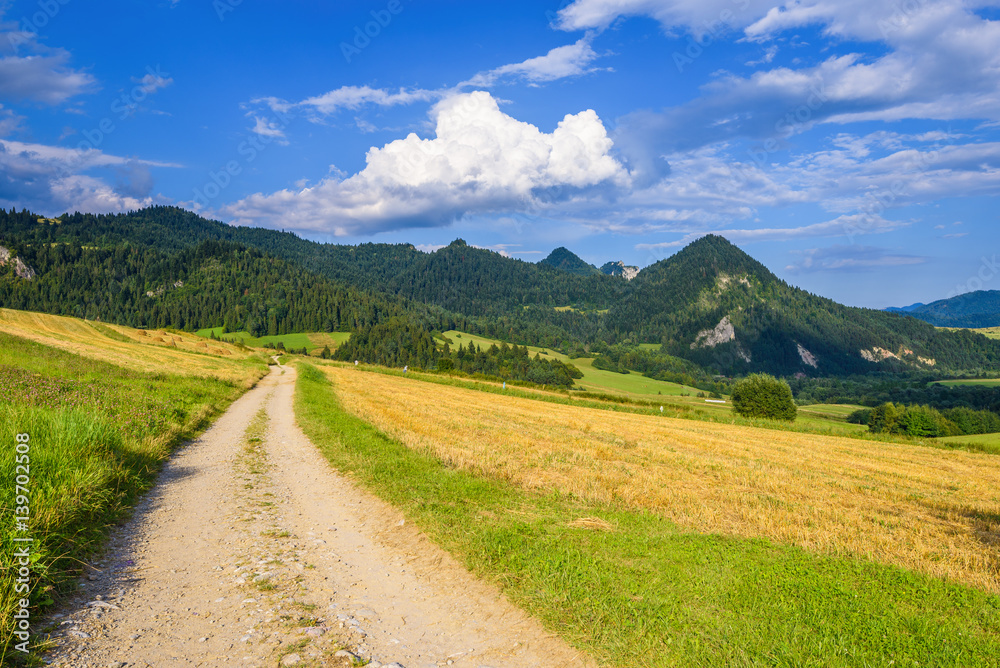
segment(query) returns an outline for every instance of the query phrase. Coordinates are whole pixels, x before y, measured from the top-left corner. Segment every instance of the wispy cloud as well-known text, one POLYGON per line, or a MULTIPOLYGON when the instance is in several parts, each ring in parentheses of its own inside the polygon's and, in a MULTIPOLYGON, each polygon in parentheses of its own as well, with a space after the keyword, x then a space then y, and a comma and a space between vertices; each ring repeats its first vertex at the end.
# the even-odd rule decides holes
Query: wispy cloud
POLYGON ((250 130, 255 134, 275 140, 278 144, 285 145, 289 144, 282 126, 275 120, 260 116, 253 116, 255 122, 254 127, 250 130))
POLYGON ((838 245, 825 248, 817 248, 794 252, 802 258, 797 262, 787 266, 786 270, 792 273, 819 272, 846 272, 869 271, 891 267, 900 267, 924 264, 928 262, 928 258, 875 247, 851 245, 838 245))
POLYGON ((151 168, 179 168, 178 164, 125 157, 108 154, 96 149, 83 150, 0 139, 0 205, 7 206, 16 205, 28 207, 35 211, 52 215, 74 210, 96 212, 125 211, 151 205, 160 201, 151 195, 153 187, 151 168), (90 172, 103 170, 116 180, 113 185, 90 172), (13 199, 3 193, 16 193, 13 199))
POLYGON ((366 85, 347 85, 325 93, 294 102, 271 96, 253 99, 250 104, 266 106, 275 112, 285 114, 300 111, 310 114, 314 121, 344 110, 354 111, 368 107, 388 108, 423 103, 431 103, 475 89, 490 89, 504 82, 522 81, 535 86, 562 79, 581 76, 598 71, 592 64, 599 56, 591 46, 593 35, 588 34, 572 44, 554 48, 544 55, 478 73, 470 78, 455 85, 435 89, 413 88, 376 88, 366 85))
POLYGON ((571 77, 577 77, 601 70, 590 65, 600 56, 592 48, 593 34, 588 34, 573 44, 554 48, 544 55, 528 59, 519 63, 505 65, 476 75, 467 81, 458 85, 456 89, 475 88, 491 88, 504 79, 522 80, 534 85, 571 77))
POLYGON ((8 100, 28 100, 49 105, 58 105, 77 95, 92 91, 97 87, 93 75, 70 67, 71 54, 65 49, 47 47, 39 41, 38 35, 18 27, 16 23, 3 21, 3 14, 7 8, 5 3, 0 8, 0 96, 8 100))
MULTIPOLYGON (((800 239, 822 237, 843 237, 853 230, 863 230, 860 234, 875 234, 888 232, 910 226, 911 222, 904 222, 888 220, 879 216, 868 216, 864 214, 856 214, 842 216, 825 222, 792 228, 741 228, 712 230, 712 234, 717 234, 735 242, 787 241, 800 239)), ((650 244, 637 244, 636 249, 661 249, 685 246, 691 242, 705 235, 705 231, 689 232, 679 240, 650 244)))

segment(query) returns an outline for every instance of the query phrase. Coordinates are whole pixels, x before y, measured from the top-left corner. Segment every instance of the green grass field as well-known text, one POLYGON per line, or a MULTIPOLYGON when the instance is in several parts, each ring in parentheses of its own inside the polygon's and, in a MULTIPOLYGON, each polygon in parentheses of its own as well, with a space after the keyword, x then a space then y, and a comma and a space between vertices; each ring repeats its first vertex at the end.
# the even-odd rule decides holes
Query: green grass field
POLYGON ((507 596, 543 621, 549 628, 606 665, 719 667, 723 666, 1000 666, 1000 597, 899 568, 848 558, 818 555, 762 539, 749 539, 685 531, 660 515, 615 504, 592 503, 547 489, 521 489, 505 479, 476 473, 436 459, 425 450, 410 449, 342 409, 332 382, 314 368, 302 363, 294 401, 298 421, 332 464, 394 505, 475 573, 497 584, 507 596))
POLYGON ((249 347, 264 347, 268 344, 276 345, 281 342, 287 350, 298 350, 305 347, 309 354, 318 354, 326 345, 333 351, 349 339, 350 333, 341 332, 295 333, 282 335, 255 337, 245 331, 222 334, 222 327, 201 329, 195 333, 199 336, 207 338, 214 332, 216 337, 231 340, 237 340, 249 347))
POLYGON ((846 422, 846 417, 855 411, 864 407, 859 405, 839 404, 813 404, 799 407, 796 424, 819 431, 827 431, 831 433, 868 433, 867 425, 853 424, 846 422))
MULTIPOLYGON (((1000 339, 1000 327, 989 327, 987 328, 970 328, 969 331, 975 332, 994 339, 1000 339)), ((962 329, 962 328, 943 327, 939 329, 952 330, 962 329)))
MULTIPOLYGON (((26 434, 29 440, 28 531, 19 533, 14 526, 15 488, 12 484, 0 484, 0 509, 6 520, 0 530, 0 549, 6 555, 13 554, 15 536, 33 537, 32 588, 30 592, 33 614, 69 591, 83 564, 99 546, 109 525, 123 516, 139 493, 150 487, 160 466, 174 446, 196 433, 246 389, 247 359, 220 359, 220 363, 235 366, 234 380, 225 381, 203 376, 135 371, 0 332, 0 444, 0 480, 15 481, 15 434, 26 434)), ((14 605, 14 565, 6 558, 0 565, 0 653, 5 665, 17 665, 10 656, 14 605)), ((186 355, 196 370, 206 356, 197 352, 185 353, 170 349, 176 367, 180 370, 186 355)), ((255 361, 257 379, 267 371, 262 358, 255 361)), ((129 343, 126 348, 164 350, 153 345, 129 343)), ((94 330, 94 340, 101 340, 100 330, 94 330)))
POLYGON ((1000 378, 996 379, 967 379, 955 380, 937 381, 935 384, 946 386, 960 386, 964 385, 969 386, 987 386, 989 387, 1000 386, 1000 378))
POLYGON ((957 445, 962 444, 968 444, 982 446, 987 452, 1000 452, 1000 433, 956 436, 943 437, 936 439, 942 442, 949 443, 957 445))

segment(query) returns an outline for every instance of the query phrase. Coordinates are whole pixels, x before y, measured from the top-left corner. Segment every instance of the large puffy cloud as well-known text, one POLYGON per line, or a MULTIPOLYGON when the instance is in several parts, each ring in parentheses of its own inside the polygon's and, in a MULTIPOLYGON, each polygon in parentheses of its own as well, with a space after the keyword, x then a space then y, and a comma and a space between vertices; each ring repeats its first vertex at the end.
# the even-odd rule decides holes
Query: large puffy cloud
POLYGON ((566 116, 552 133, 544 133, 536 127, 504 114, 490 93, 479 91, 451 97, 437 104, 432 112, 436 123, 435 138, 423 139, 414 134, 368 151, 365 169, 347 179, 328 178, 313 187, 253 195, 223 208, 221 213, 237 222, 259 224, 348 235, 409 227, 445 225, 468 213, 538 210, 552 202, 587 198, 596 190, 628 187, 629 174, 611 155, 612 144, 598 115, 590 110, 566 116))

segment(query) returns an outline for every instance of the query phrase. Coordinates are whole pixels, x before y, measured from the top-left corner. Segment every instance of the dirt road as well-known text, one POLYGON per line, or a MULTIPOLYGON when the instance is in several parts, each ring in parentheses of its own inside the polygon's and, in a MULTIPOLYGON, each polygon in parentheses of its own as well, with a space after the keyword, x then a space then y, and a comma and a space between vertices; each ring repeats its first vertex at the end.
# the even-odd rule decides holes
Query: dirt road
POLYGON ((280 367, 233 405, 201 438, 184 448, 167 464, 155 489, 140 503, 131 521, 115 532, 106 555, 85 580, 79 596, 53 619, 57 648, 44 656, 51 664, 76 668, 204 666, 320 666, 361 665, 413 668, 448 665, 476 667, 581 666, 593 665, 504 599, 495 589, 478 581, 392 509, 337 474, 296 426, 292 409, 295 369, 280 367))

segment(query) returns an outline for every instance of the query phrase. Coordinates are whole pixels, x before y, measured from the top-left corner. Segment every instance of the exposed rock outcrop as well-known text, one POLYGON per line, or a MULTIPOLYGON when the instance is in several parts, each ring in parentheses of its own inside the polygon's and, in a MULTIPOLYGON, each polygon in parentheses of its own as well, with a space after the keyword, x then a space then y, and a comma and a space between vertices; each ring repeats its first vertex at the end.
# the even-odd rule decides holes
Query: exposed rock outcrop
POLYGON ((0 246, 0 266, 5 266, 9 264, 13 265, 16 276, 25 280, 32 280, 36 275, 35 270, 22 261, 19 257, 13 256, 10 250, 6 247, 0 246))
POLYGON ((691 349, 714 347, 727 342, 735 340, 735 330, 728 316, 725 316, 714 329, 708 329, 700 331, 691 345, 691 349))
POLYGON ((818 358, 800 344, 796 343, 799 355, 803 363, 814 368, 818 368, 818 358))
POLYGON ((621 276, 628 280, 632 280, 640 271, 639 267, 635 266, 626 266, 622 261, 606 262, 600 269, 602 273, 615 276, 621 276))

